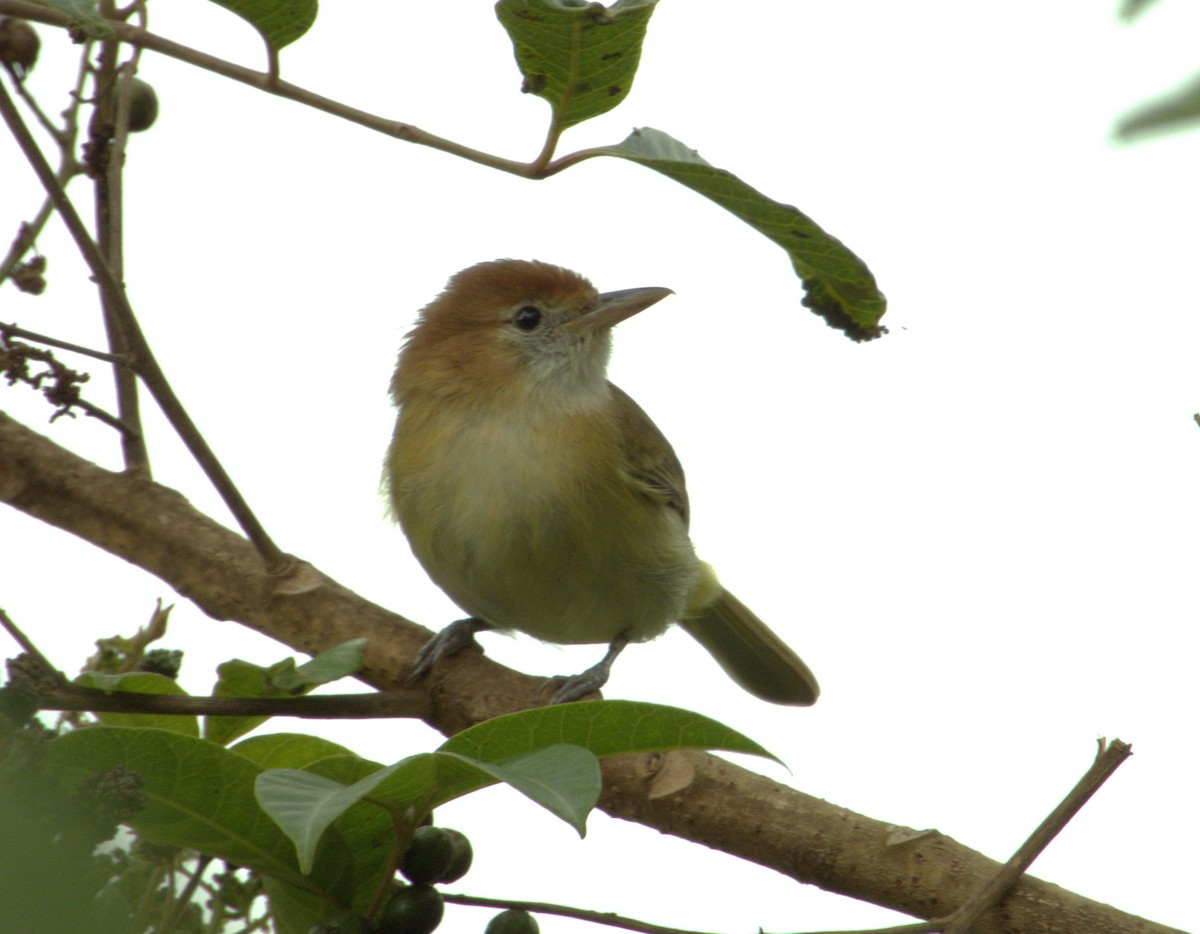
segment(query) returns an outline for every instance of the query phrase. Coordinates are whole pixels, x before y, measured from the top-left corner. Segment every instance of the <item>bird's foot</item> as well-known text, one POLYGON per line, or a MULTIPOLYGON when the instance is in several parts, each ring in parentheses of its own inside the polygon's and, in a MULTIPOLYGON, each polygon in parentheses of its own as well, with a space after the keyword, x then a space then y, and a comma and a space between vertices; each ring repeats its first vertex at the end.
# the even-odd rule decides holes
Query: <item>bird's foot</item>
POLYGON ((576 675, 570 676, 560 676, 548 679, 545 686, 556 688, 549 703, 553 705, 575 701, 603 687, 609 679, 613 662, 630 641, 627 635, 621 633, 610 645, 603 659, 595 665, 576 675))
POLYGON ((475 633, 491 628, 485 621, 473 617, 454 621, 437 633, 421 648, 416 657, 412 668, 405 680, 405 686, 411 686, 425 676, 441 660, 452 656, 467 648, 482 650, 475 638, 475 633))

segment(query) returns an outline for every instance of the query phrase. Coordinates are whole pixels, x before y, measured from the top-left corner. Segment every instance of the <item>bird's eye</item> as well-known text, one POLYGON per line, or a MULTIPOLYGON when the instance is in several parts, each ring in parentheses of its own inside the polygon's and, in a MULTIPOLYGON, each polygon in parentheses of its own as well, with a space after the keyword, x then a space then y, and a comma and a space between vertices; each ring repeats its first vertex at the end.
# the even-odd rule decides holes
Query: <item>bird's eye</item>
POLYGON ((541 310, 533 306, 525 306, 518 309, 513 319, 515 325, 522 331, 529 332, 537 328, 542 319, 542 314, 541 310))

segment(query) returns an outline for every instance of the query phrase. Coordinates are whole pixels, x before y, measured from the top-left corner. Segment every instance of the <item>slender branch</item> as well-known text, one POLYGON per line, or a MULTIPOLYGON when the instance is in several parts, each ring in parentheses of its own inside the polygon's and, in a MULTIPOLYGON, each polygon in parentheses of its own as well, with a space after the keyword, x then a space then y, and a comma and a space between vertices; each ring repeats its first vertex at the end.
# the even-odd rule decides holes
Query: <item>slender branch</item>
MULTIPOLYGON (((95 224, 97 246, 115 280, 124 285, 123 234, 123 188, 124 144, 127 136, 130 71, 127 67, 121 85, 122 95, 116 95, 121 68, 117 65, 121 44, 114 39, 101 42, 98 66, 94 73, 94 105, 89 131, 89 160, 95 196, 95 224)), ((149 477, 151 473, 148 449, 140 430, 141 422, 137 375, 127 368, 113 366, 113 378, 116 389, 118 417, 139 431, 135 436, 124 435, 121 445, 125 468, 149 477)), ((100 300, 110 348, 116 354, 131 350, 130 320, 115 303, 112 291, 100 286, 100 300)), ((103 0, 101 11, 111 17, 116 6, 112 0, 103 0)))
POLYGON ((181 716, 286 716, 301 719, 343 720, 353 719, 418 718, 429 714, 428 693, 414 688, 383 692, 276 698, 172 695, 100 690, 67 683, 54 692, 39 692, 34 699, 41 710, 78 711, 181 716))
POLYGON ((1108 744, 1101 738, 1096 760, 1071 791, 1041 824, 986 886, 982 888, 955 912, 943 929, 943 934, 969 934, 980 918, 1002 899, 1040 854, 1101 786, 1132 753, 1132 746, 1117 739, 1108 744))
MULTIPOLYGON (((72 179, 83 172, 83 167, 75 157, 74 152, 77 135, 77 119, 83 86, 87 73, 87 59, 91 46, 89 41, 84 47, 75 86, 71 94, 71 103, 63 112, 63 125, 61 129, 47 127, 60 150, 60 164, 57 177, 61 187, 65 188, 72 179)), ((0 263, 0 282, 5 281, 32 246, 53 212, 53 201, 48 196, 33 219, 21 224, 7 254, 0 263)), ((39 120, 45 125, 45 120, 23 83, 16 83, 17 91, 39 115, 39 120)))
POLYGON ((27 654, 33 658, 43 670, 44 673, 60 685, 65 686, 67 682, 66 676, 53 666, 32 641, 21 630, 7 613, 0 607, 0 624, 27 654))
POLYGON ((113 354, 86 347, 18 327, 16 324, 7 324, 0 321, 0 336, 7 338, 13 337, 32 341, 77 353, 125 367, 131 366, 133 362, 132 356, 128 353, 122 354, 113 354))
POLYGON ((282 574, 291 564, 267 534, 171 388, 142 333, 123 289, 113 276, 104 259, 21 118, 5 88, 0 82, 0 113, 50 196, 69 231, 112 306, 120 316, 130 349, 135 355, 138 371, 163 411, 262 557, 269 571, 282 574))
POLYGON ((24 81, 18 79, 14 76, 13 82, 16 93, 26 104, 34 115, 37 121, 51 136, 61 149, 66 149, 69 143, 62 130, 55 126, 39 105, 38 101, 29 92, 24 81))
POLYGON ((141 432, 127 424, 120 418, 99 407, 85 399, 79 398, 73 402, 73 406, 79 408, 87 415, 120 432, 124 440, 141 439, 141 432))
MULTIPOLYGON (((105 20, 120 41, 170 57, 351 122, 388 136, 448 153, 466 160, 525 178, 540 179, 555 174, 557 163, 544 166, 509 159, 487 153, 435 135, 410 124, 367 112, 281 80, 272 80, 270 75, 243 67, 119 21, 105 20)), ((67 28, 71 25, 70 18, 54 9, 24 0, 0 0, 0 12, 48 25, 67 28)))
POLYGON ((166 932, 173 932, 200 885, 203 875, 213 860, 211 856, 201 854, 197 860, 197 864, 184 887, 178 894, 174 908, 167 918, 162 930, 166 932))

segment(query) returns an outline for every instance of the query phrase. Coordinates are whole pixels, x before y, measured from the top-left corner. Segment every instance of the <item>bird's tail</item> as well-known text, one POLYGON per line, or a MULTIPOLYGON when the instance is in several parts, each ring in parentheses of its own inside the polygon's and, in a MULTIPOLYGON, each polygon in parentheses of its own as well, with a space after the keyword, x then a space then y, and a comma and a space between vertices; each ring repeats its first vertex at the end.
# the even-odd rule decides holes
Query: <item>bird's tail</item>
MULTIPOLYGON (((819 697, 819 685, 807 665, 743 603, 718 584, 719 596, 678 623, 711 654, 732 679, 751 694, 772 703, 799 706, 811 706, 819 697)), ((713 574, 707 566, 703 569, 709 575, 713 574)))

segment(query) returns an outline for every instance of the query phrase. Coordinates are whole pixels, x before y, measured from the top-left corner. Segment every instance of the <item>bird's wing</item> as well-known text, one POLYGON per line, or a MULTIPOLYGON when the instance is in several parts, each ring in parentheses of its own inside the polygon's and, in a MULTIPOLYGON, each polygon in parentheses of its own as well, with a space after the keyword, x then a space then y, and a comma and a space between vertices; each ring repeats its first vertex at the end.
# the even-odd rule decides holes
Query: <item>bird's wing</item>
POLYGON ((644 495, 669 507, 680 515, 686 528, 689 521, 689 506, 683 469, 670 443, 650 418, 633 399, 618 387, 610 383, 625 459, 623 467, 626 477, 632 486, 644 495))

